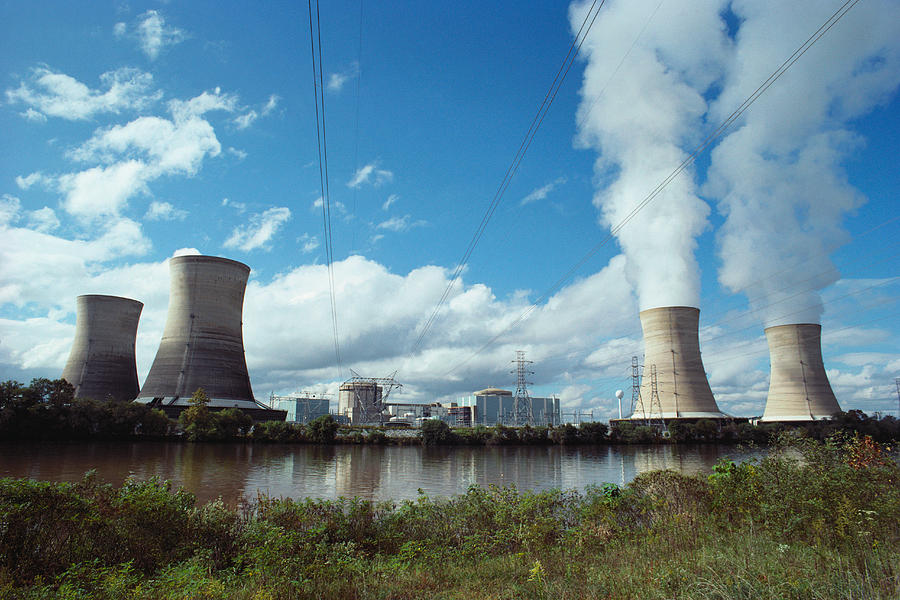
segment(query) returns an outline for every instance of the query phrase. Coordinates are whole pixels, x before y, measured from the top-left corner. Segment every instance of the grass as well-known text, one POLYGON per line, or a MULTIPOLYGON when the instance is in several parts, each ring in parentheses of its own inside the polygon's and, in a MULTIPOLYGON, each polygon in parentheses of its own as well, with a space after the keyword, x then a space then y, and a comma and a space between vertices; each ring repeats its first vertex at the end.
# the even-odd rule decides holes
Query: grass
POLYGON ((89 477, 77 484, 53 484, 23 480, 0 480, 0 598, 232 598, 236 599, 339 598, 357 599, 470 598, 849 599, 898 598, 900 587, 900 468, 866 437, 820 442, 792 439, 793 453, 774 452, 761 461, 737 465, 723 461, 708 477, 688 477, 668 470, 642 474, 624 488, 611 485, 578 491, 521 492, 513 488, 470 488, 466 494, 448 499, 419 498, 397 504, 348 499, 334 501, 276 499, 263 496, 235 510, 217 501, 196 507, 191 496, 158 481, 130 481, 116 489, 89 477))

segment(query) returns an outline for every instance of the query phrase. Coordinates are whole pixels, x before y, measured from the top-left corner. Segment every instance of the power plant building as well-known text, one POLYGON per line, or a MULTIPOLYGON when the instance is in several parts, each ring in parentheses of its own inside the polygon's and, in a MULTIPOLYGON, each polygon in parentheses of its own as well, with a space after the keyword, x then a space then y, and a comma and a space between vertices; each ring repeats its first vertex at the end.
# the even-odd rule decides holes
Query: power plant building
POLYGON ((214 409, 239 408, 257 420, 284 420, 285 411, 273 411, 254 399, 245 359, 242 332, 242 313, 244 294, 250 271, 248 266, 239 262, 219 257, 190 255, 170 258, 170 295, 167 319, 162 339, 154 361, 137 398, 138 402, 160 407, 173 417, 189 405, 189 399, 201 387, 210 399, 209 408, 214 409))
POLYGON ((713 396, 702 362, 699 345, 699 309, 692 307, 677 306, 648 309, 640 313, 644 344, 644 361, 639 400, 636 404, 634 412, 629 418, 633 420, 672 419, 720 419, 729 417, 720 411, 713 396))
POLYGON ((352 424, 366 424, 381 423, 383 419, 383 387, 372 381, 347 381, 339 387, 338 412, 339 416, 346 418, 352 424))
POLYGON ((829 418, 841 409, 831 387, 825 371, 821 348, 821 326, 817 324, 789 324, 770 327, 765 330, 770 353, 771 372, 768 396, 762 421, 807 421, 829 418))
POLYGON ((139 388, 135 356, 135 341, 138 324, 143 304, 133 299, 104 295, 81 295, 76 298, 76 333, 70 353, 61 377, 74 386, 76 398, 87 398, 99 400, 132 401, 138 394, 139 388))
POLYGON ((317 418, 330 414, 330 402, 328 398, 307 395, 294 397, 290 396, 276 396, 272 395, 270 399, 269 403, 272 408, 286 411, 286 421, 305 424, 317 418))
MULTIPOLYGON (((457 398, 455 405, 459 408, 455 421, 461 426, 476 425, 494 426, 498 424, 511 426, 516 425, 515 412, 515 398, 512 392, 497 388, 486 388, 471 395, 457 398), (459 414, 465 412, 469 414, 459 414)), ((548 425, 555 426, 560 424, 560 407, 558 398, 528 397, 531 403, 533 420, 534 425, 548 425)))

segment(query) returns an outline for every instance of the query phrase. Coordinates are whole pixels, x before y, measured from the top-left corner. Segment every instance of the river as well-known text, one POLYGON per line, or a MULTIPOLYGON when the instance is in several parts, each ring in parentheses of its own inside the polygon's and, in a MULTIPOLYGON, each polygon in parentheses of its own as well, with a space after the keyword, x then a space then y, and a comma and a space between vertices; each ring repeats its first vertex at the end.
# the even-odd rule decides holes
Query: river
POLYGON ((357 496, 374 500, 399 500, 416 498, 420 490, 430 496, 447 496, 464 493, 470 485, 514 485, 521 490, 570 489, 605 483, 625 484, 643 471, 671 468, 688 474, 708 472, 721 456, 739 460, 758 454, 732 446, 699 445, 560 447, 441 447, 358 445, 313 446, 299 445, 88 442, 84 443, 0 444, 0 477, 21 477, 53 481, 78 481, 86 471, 94 469, 101 480, 118 485, 131 476, 142 479, 159 476, 196 494, 200 503, 220 497, 232 506, 242 498, 254 498, 259 491, 273 496, 330 498, 357 496))

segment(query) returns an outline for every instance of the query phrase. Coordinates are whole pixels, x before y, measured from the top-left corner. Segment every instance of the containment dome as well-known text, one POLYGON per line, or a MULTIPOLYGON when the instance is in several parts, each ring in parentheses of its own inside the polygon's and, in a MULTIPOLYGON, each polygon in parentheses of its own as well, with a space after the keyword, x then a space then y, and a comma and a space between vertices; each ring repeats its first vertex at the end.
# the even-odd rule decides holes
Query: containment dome
POLYGON ((769 389, 763 421, 805 421, 826 418, 841 410, 826 375, 821 350, 821 326, 817 324, 789 324, 770 327, 765 330, 770 353, 771 372, 769 389))
POLYGON ((642 419, 650 417, 667 419, 680 418, 694 419, 703 418, 726 418, 716 404, 702 363, 699 345, 699 308, 677 306, 648 309, 640 313, 644 344, 644 366, 639 400, 631 419, 642 419))
POLYGON ((81 295, 76 298, 76 331, 73 343, 62 377, 75 387, 75 398, 90 398, 98 400, 132 401, 138 394, 138 381, 135 356, 135 345, 136 333, 143 304, 135 300, 121 297, 102 295, 81 295))
POLYGON ((210 399, 210 408, 233 407, 256 410, 261 406, 254 401, 245 359, 242 332, 242 311, 245 288, 251 270, 247 265, 225 258, 193 255, 170 258, 170 295, 167 319, 162 339, 154 361, 138 396, 138 401, 166 406, 184 405, 198 388, 202 388, 210 399))

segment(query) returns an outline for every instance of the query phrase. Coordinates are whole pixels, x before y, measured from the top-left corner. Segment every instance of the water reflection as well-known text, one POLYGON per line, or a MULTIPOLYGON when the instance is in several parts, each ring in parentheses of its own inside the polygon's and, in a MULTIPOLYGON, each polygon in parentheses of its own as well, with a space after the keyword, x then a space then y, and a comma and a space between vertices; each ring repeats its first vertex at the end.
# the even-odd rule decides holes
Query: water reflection
POLYGON ((334 498, 356 496, 377 500, 416 498, 419 488, 431 497, 463 494, 470 485, 514 485, 521 490, 568 489, 609 482, 624 485, 641 472, 667 468, 690 474, 708 471, 722 455, 741 461, 752 454, 733 447, 709 445, 685 446, 509 447, 434 448, 355 445, 329 446, 231 444, 99 443, 84 444, 0 445, 0 476, 27 477, 40 480, 77 481, 86 470, 94 469, 102 480, 118 485, 129 475, 143 479, 156 476, 193 491, 201 502, 220 497, 230 504, 263 492, 273 496, 334 498))

